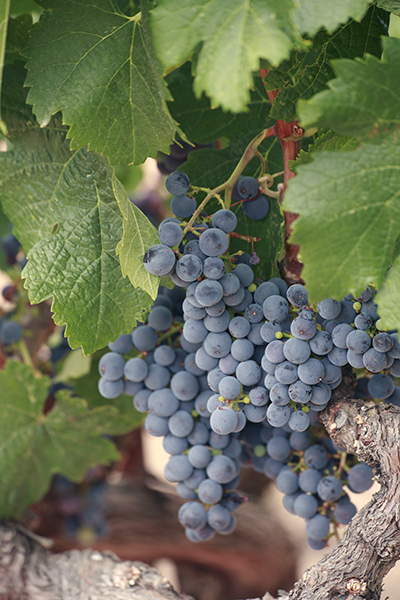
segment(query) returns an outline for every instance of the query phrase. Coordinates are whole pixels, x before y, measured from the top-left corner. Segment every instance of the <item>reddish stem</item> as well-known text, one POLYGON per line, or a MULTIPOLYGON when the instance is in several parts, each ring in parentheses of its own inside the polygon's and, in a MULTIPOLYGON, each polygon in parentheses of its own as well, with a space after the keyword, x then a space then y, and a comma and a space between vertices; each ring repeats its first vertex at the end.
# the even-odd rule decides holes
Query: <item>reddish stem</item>
MULTIPOLYGON (((284 171, 284 190, 286 189, 288 182, 295 174, 289 169, 289 161, 295 160, 300 152, 301 146, 300 139, 304 131, 299 127, 297 119, 289 123, 278 119, 272 128, 281 145, 283 153, 284 171)), ((297 218, 298 214, 289 213, 284 211, 285 225, 285 259, 284 264, 281 270, 283 278, 290 284, 297 283, 304 283, 301 277, 302 264, 298 259, 299 246, 291 244, 288 241, 291 233, 293 221, 297 218)), ((266 92, 272 106, 280 90, 268 91, 266 88, 266 92)), ((260 69, 260 74, 263 81, 268 71, 265 69, 260 69)), ((282 203, 283 197, 283 193, 280 200, 282 203)))

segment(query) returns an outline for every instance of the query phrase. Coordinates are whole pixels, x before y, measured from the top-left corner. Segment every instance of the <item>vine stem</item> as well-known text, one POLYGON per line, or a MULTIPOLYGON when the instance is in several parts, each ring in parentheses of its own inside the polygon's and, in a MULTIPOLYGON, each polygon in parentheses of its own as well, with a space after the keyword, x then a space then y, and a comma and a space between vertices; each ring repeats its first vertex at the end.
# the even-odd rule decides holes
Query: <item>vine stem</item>
MULTIPOLYGON (((282 202, 284 192, 290 179, 295 176, 294 172, 289 169, 289 162, 296 159, 301 149, 301 144, 300 140, 304 132, 298 124, 297 119, 289 123, 282 120, 277 120, 273 128, 282 148, 284 168, 284 188, 280 201, 282 202)), ((282 270, 282 275, 289 284, 298 283, 304 283, 301 277, 302 263, 298 260, 299 246, 288 243, 292 229, 292 224, 298 215, 284 211, 285 227, 285 261, 282 270)), ((280 90, 268 91, 264 82, 265 89, 272 106, 280 90)), ((267 73, 267 69, 260 69, 260 75, 263 81, 267 73)))
POLYGON ((233 188, 239 176, 247 165, 258 153, 258 147, 265 138, 276 135, 274 127, 272 127, 264 130, 251 141, 246 148, 240 160, 228 180, 219 186, 209 191, 207 195, 194 212, 191 218, 183 231, 183 237, 191 229, 196 219, 212 197, 218 197, 219 193, 225 190, 225 200, 224 205, 226 209, 230 209, 233 188))

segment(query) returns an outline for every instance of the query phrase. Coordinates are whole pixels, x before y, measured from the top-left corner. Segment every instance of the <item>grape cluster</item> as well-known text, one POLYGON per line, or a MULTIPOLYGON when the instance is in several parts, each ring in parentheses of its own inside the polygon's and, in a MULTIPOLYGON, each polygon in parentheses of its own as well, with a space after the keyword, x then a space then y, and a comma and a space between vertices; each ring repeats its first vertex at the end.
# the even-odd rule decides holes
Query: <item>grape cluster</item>
MULTIPOLYGON (((163 446, 171 456, 165 470, 166 479, 177 484, 177 493, 187 501, 180 509, 178 517, 191 541, 209 540, 216 532, 224 534, 234 530, 235 518, 232 513, 245 500, 236 494, 240 466, 253 468, 276 480, 288 510, 306 519, 310 545, 314 548, 324 548, 331 524, 347 524, 356 510, 343 489, 343 484, 356 493, 372 486, 372 470, 322 437, 317 414, 326 407, 333 391, 342 382, 342 367, 348 365, 371 373, 359 393, 387 402, 400 400, 393 378, 399 373, 400 348, 396 332, 380 332, 376 326, 378 316, 371 289, 367 288, 359 298, 347 297, 340 302, 328 298, 314 307, 309 306, 307 289, 298 283, 289 287, 279 277, 262 282, 255 279, 250 256, 229 256, 230 237, 237 227, 237 217, 231 210, 221 209, 210 217, 198 209, 195 199, 187 194, 191 183, 184 173, 174 172, 166 180, 167 190, 172 194, 171 209, 175 216, 164 220, 159 227, 160 242, 145 252, 144 265, 151 274, 169 276, 184 296, 180 311, 174 315, 157 304, 171 292, 163 290, 150 313, 146 324, 136 328, 130 336, 120 336, 101 360, 99 390, 107 397, 114 397, 129 388, 137 410, 147 413, 144 426, 151 435, 163 437, 163 446), (141 354, 125 361, 122 355, 130 351, 133 345, 141 354)), ((260 198, 257 179, 240 177, 235 190, 245 205, 260 198)))

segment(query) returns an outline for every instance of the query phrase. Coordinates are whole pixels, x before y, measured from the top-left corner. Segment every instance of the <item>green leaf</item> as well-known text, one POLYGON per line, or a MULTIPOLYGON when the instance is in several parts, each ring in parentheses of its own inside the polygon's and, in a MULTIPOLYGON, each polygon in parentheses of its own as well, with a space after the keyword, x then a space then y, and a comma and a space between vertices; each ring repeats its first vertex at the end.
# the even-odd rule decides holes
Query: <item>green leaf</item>
POLYGON ((30 14, 25 14, 15 18, 10 18, 8 24, 7 41, 5 59, 6 64, 15 60, 23 60, 20 54, 28 39, 29 31, 32 26, 32 18, 30 14))
POLYGON ((90 371, 92 360, 90 356, 84 356, 80 348, 69 352, 63 362, 62 367, 58 375, 54 378, 54 382, 67 382, 72 379, 76 379, 87 375, 90 371))
POLYGON ((378 0, 377 5, 379 7, 385 10, 397 14, 395 15, 400 15, 400 1, 398 0, 378 0))
POLYGON ((29 107, 21 103, 21 99, 15 92, 24 74, 8 68, 5 90, 5 117, 13 146, 11 151, 0 153, 0 190, 4 211, 14 225, 14 232, 29 255, 28 264, 24 271, 25 283, 31 302, 36 303, 53 296, 54 321, 58 324, 67 324, 66 332, 72 349, 82 345, 84 353, 90 353, 114 340, 122 333, 129 333, 152 302, 148 294, 134 287, 123 277, 116 253, 116 245, 123 236, 122 217, 112 186, 113 172, 106 159, 84 149, 72 152, 66 139, 66 128, 62 127, 58 118, 54 118, 47 128, 39 128, 30 114, 29 107))
POLYGON ((274 102, 270 116, 276 119, 282 119, 290 122, 296 118, 296 103, 300 98, 307 100, 317 93, 327 88, 328 81, 333 78, 334 74, 331 64, 332 59, 362 57, 366 52, 381 57, 381 36, 388 34, 389 16, 387 12, 378 9, 373 5, 360 23, 351 20, 332 35, 328 35, 326 31, 319 32, 313 40, 312 47, 305 52, 293 51, 290 58, 277 68, 269 70, 265 79, 266 86, 268 90, 280 89, 274 102))
POLYGON ((290 161, 290 166, 291 170, 297 173, 298 166, 312 162, 315 152, 326 152, 331 151, 336 152, 351 151, 357 148, 360 144, 358 139, 348 136, 341 136, 331 131, 328 131, 317 138, 314 144, 309 144, 307 151, 301 150, 296 160, 294 161, 290 161))
POLYGON ((128 276, 130 281, 134 287, 139 288, 148 293, 153 300, 156 298, 159 285, 159 277, 150 274, 145 268, 143 262, 143 257, 146 251, 152 246, 160 243, 158 233, 156 229, 150 222, 143 212, 130 201, 123 186, 113 173, 112 183, 114 194, 124 218, 123 223, 123 235, 122 239, 118 244, 116 251, 120 258, 122 273, 124 277, 128 276))
POLYGON ((295 38, 295 29, 288 17, 296 6, 292 0, 211 0, 160 0, 152 15, 152 24, 155 48, 165 68, 170 70, 185 62, 202 41, 195 68, 195 93, 199 98, 204 91, 211 99, 212 107, 222 106, 226 110, 234 112, 244 111, 250 99, 249 91, 253 83, 252 72, 259 68, 259 58, 266 58, 274 67, 288 56, 295 38))
POLYGON ((385 276, 400 230, 400 145, 384 144, 379 146, 366 144, 351 152, 316 152, 312 162, 298 167, 298 175, 291 180, 285 193, 284 210, 301 215, 293 223, 292 242, 300 245, 300 258, 304 264, 302 275, 309 290, 311 301, 316 302, 328 297, 339 299, 351 292, 356 298, 369 282, 379 287, 385 276))
POLYGON ((337 78, 329 82, 330 89, 316 95, 308 101, 300 100, 298 106, 298 113, 303 127, 316 126, 324 128, 329 128, 343 135, 351 135, 367 141, 377 143, 384 142, 390 134, 397 132, 400 115, 400 80, 398 76, 398 71, 400 59, 400 40, 395 38, 382 38, 383 54, 381 62, 376 57, 368 55, 364 60, 350 60, 343 59, 332 62, 337 78))
POLYGON ((319 29, 324 28, 329 32, 333 31, 340 25, 346 22, 350 17, 357 21, 361 20, 370 3, 370 0, 343 0, 332 2, 329 0, 300 0, 299 6, 294 14, 294 20, 301 33, 307 33, 312 37, 319 29))
MULTIPOLYGON (((1 91, 1 86, 5 55, 7 32, 9 14, 10 0, 4 0, 0 5, 0 93, 1 91)), ((4 122, 0 117, 0 131, 4 134, 6 131, 6 127, 4 122)))
POLYGON ((28 73, 26 85, 32 86, 28 96, 28 102, 34 105, 34 112, 41 126, 48 124, 52 115, 63 110, 63 122, 71 126, 68 136, 74 150, 89 144, 89 149, 108 155, 112 164, 140 164, 149 156, 155 157, 158 150, 167 152, 175 131, 175 126, 168 112, 165 102, 167 91, 161 78, 158 62, 153 53, 148 27, 147 3, 143 1, 144 13, 129 18, 120 11, 113 0, 40 0, 46 10, 40 20, 40 27, 34 28, 24 52, 29 58, 27 62, 28 73))
POLYGON ((43 405, 48 393, 49 379, 33 372, 28 366, 12 361, 7 361, 5 369, 0 372, 0 384, 2 391, 0 402, 0 477, 1 481, 0 510, 1 518, 20 517, 26 507, 40 499, 48 489, 52 476, 57 472, 74 481, 80 481, 88 469, 96 465, 107 463, 118 458, 118 454, 113 444, 103 436, 113 427, 113 421, 118 415, 117 410, 110 406, 88 410, 87 403, 80 398, 72 397, 66 391, 58 393, 57 402, 53 409, 44 416, 43 405))
POLYGON ((379 325, 381 329, 390 331, 391 330, 400 328, 400 305, 399 301, 400 293, 400 257, 398 256, 394 261, 390 269, 389 269, 386 277, 374 300, 378 305, 378 310, 380 317, 379 325))
POLYGON ((10 15, 15 18, 21 15, 24 15, 28 13, 33 13, 39 15, 42 11, 41 7, 33 0, 11 0, 10 7, 10 15))

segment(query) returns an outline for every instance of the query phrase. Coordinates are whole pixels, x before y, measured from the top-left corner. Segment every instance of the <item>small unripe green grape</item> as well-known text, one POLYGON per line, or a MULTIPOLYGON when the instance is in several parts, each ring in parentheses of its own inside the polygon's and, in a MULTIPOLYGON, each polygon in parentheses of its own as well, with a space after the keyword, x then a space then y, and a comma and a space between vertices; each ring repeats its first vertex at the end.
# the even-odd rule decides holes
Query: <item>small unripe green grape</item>
POLYGON ((279 331, 275 333, 275 337, 278 339, 282 339, 284 336, 283 332, 279 331))
POLYGON ((361 310, 362 306, 362 304, 361 303, 357 301, 358 302, 354 302, 353 305, 354 311, 355 309, 358 313, 361 310))
POLYGON ((248 292, 254 293, 256 291, 257 287, 255 283, 253 283, 249 285, 247 289, 250 291, 248 292))
POLYGON ((253 451, 254 451, 255 456, 260 457, 260 458, 266 455, 266 449, 264 445, 260 444, 255 446, 253 451))

